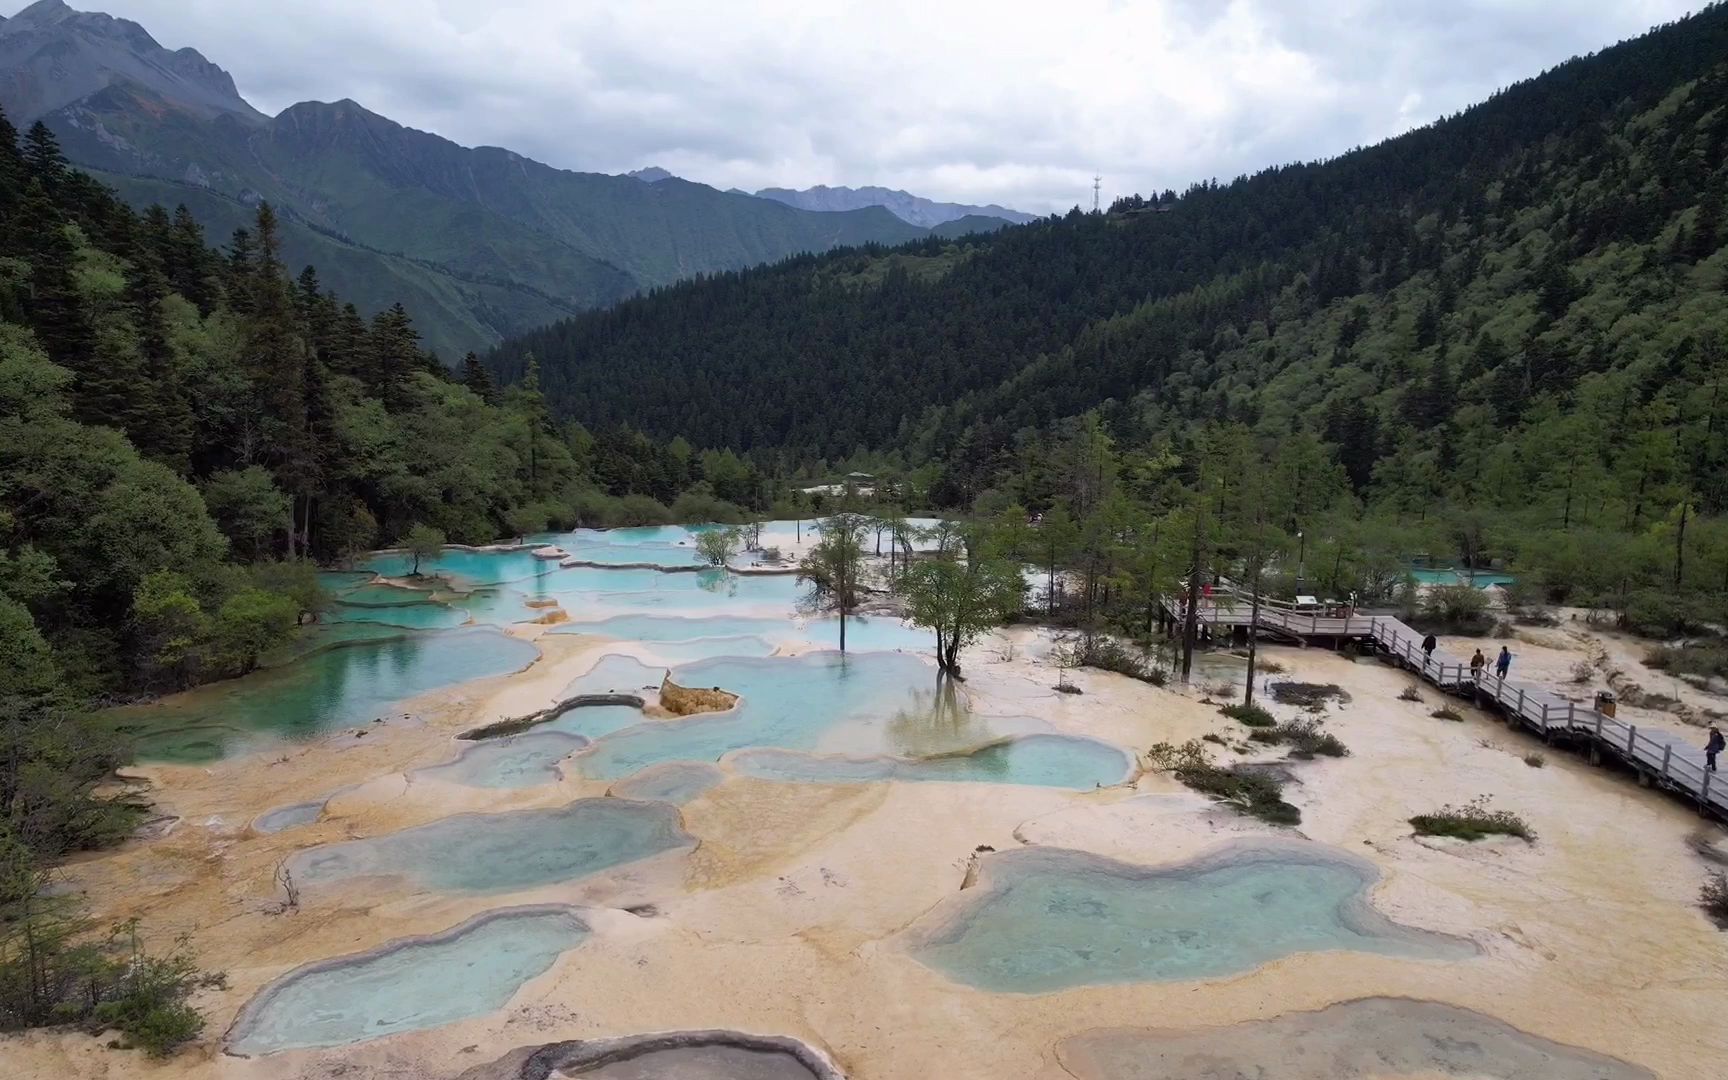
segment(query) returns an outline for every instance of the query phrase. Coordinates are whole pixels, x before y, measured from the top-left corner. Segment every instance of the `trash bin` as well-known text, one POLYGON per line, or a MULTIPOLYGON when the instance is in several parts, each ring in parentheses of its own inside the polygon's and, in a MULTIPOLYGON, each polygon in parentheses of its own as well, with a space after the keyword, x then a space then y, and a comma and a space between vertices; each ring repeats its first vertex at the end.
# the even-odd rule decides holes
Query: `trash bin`
POLYGON ((1616 695, 1610 691, 1604 690, 1598 692, 1595 697, 1596 710, 1604 716, 1612 717, 1616 716, 1616 695))

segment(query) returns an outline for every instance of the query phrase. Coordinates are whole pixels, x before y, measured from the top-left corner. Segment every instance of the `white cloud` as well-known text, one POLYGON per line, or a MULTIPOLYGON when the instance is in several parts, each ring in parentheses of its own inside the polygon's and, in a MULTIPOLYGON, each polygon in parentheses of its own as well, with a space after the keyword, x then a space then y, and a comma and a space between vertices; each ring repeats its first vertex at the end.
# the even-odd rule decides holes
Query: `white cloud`
POLYGON ((1572 0, 1560 18, 1549 0, 1228 0, 1070 0, 1066 2, 742 0, 696 3, 679 0, 294 0, 105 0, 104 10, 140 21, 167 47, 192 45, 232 72, 243 94, 268 113, 300 100, 351 98, 392 119, 469 144, 502 145, 561 167, 616 173, 651 163, 720 187, 884 184, 937 198, 1001 202, 1036 212, 1089 202, 1093 169, 1105 173, 1105 193, 1175 187, 1368 144, 1466 106, 1505 84, 1683 14, 1692 0, 1572 0))

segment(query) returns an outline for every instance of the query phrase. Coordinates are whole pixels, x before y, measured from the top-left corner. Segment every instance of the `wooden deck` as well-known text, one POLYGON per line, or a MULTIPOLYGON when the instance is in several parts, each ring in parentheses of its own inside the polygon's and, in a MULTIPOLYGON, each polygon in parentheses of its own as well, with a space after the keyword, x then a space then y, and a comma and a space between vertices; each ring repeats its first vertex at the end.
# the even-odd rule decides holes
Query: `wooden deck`
MULTIPOLYGON (((1383 656, 1444 691, 1500 712, 1508 723, 1525 728, 1547 741, 1583 746, 1595 760, 1609 756, 1635 771, 1641 782, 1694 801, 1700 810, 1728 820, 1728 776, 1706 770, 1702 731, 1690 740, 1669 731, 1645 728, 1602 714, 1591 704, 1572 702, 1543 686, 1513 678, 1497 679, 1492 672, 1493 656, 1480 676, 1472 672, 1466 659, 1436 649, 1432 656, 1424 656, 1420 646, 1424 636, 1393 616, 1337 615, 1301 610, 1288 602, 1263 597, 1256 621, 1249 595, 1229 588, 1197 605, 1197 621, 1207 628, 1246 629, 1252 621, 1261 631, 1305 644, 1312 639, 1351 639, 1370 644, 1383 656)), ((1165 598, 1166 611, 1180 627, 1185 609, 1184 599, 1165 598)))

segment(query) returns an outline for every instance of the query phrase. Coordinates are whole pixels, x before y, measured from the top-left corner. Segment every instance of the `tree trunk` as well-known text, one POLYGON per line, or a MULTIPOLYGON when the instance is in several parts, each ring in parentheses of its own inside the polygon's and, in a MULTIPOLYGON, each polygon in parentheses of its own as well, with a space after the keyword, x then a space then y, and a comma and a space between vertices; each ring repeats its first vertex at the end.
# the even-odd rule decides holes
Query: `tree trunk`
POLYGON ((1191 569, 1188 586, 1187 607, 1184 623, 1181 683, 1186 686, 1190 683, 1194 648, 1198 622, 1197 609, 1201 591, 1201 519, 1197 506, 1192 549, 1191 569))
POLYGON ((1678 525, 1676 544, 1676 557, 1674 577, 1674 584, 1677 589, 1682 585, 1684 562, 1684 542, 1689 510, 1689 501, 1683 501, 1681 507, 1681 513, 1678 525))

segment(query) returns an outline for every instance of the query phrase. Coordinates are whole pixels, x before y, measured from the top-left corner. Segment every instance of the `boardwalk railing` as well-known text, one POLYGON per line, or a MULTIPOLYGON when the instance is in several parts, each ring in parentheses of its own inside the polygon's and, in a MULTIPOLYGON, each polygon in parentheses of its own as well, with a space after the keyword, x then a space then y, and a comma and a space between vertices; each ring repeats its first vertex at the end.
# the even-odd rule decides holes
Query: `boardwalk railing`
MULTIPOLYGON (((1595 752, 1611 754, 1637 771, 1644 782, 1675 791, 1695 800, 1701 808, 1728 818, 1728 780, 1707 770, 1703 750, 1671 732, 1639 727, 1558 695, 1546 687, 1493 674, 1491 662, 1480 669, 1438 650, 1428 654, 1420 647, 1425 636, 1392 616, 1339 615, 1312 610, 1280 599, 1262 596, 1256 620, 1252 595, 1226 584, 1196 605, 1197 622, 1209 627, 1258 627, 1300 638, 1349 638, 1371 641, 1380 651, 1441 690, 1494 706, 1511 722, 1529 728, 1547 740, 1556 738, 1586 742, 1595 752)), ((1180 626, 1186 612, 1186 599, 1165 598, 1165 608, 1180 626)))

